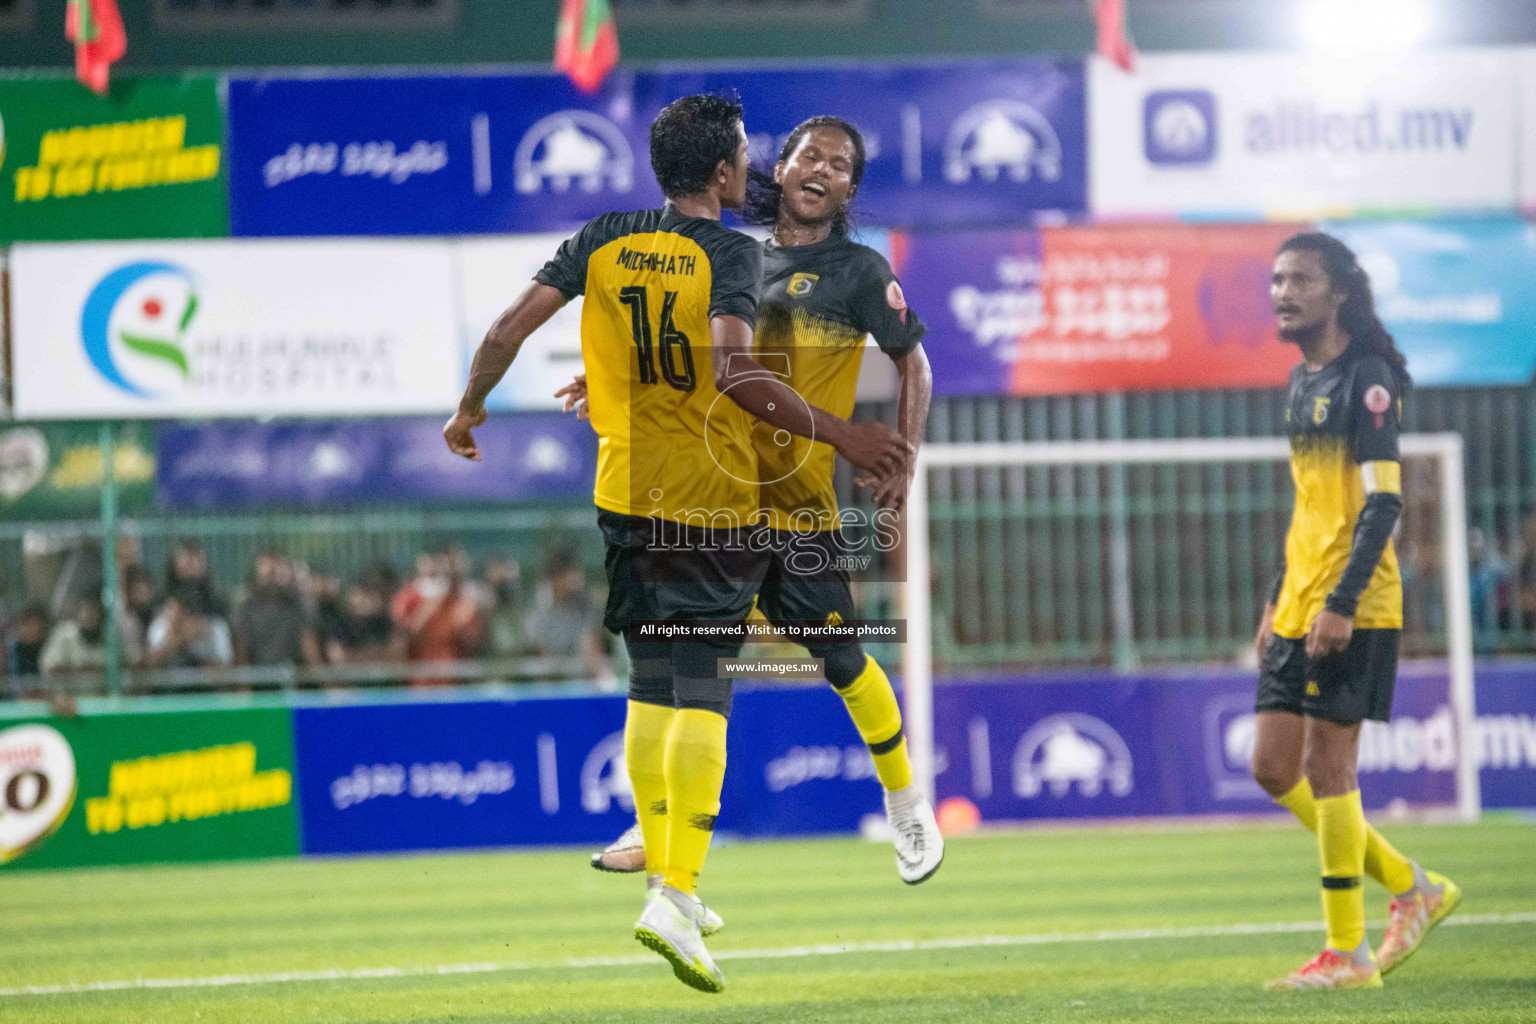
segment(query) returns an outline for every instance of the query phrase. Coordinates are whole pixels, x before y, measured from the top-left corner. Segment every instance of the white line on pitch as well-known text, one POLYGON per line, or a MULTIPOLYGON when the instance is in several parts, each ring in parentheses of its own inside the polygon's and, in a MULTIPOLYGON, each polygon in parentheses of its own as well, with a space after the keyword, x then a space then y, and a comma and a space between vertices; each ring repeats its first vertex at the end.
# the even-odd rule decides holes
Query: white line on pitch
MULTIPOLYGON (((177 978, 119 980, 0 988, 0 997, 36 996, 149 989, 180 989, 347 980, 393 979, 468 974, 621 967, 654 964, 656 956, 646 954, 626 956, 498 963, 469 963, 414 967, 379 967, 177 978)), ((1209 938, 1310 932, 1323 928, 1320 921, 1285 922, 1102 931, 857 942, 714 952, 715 960, 760 960, 871 953, 903 952, 1193 938, 1209 938)), ((1488 926, 1536 923, 1536 912, 1454 916, 1444 926, 1488 926)))

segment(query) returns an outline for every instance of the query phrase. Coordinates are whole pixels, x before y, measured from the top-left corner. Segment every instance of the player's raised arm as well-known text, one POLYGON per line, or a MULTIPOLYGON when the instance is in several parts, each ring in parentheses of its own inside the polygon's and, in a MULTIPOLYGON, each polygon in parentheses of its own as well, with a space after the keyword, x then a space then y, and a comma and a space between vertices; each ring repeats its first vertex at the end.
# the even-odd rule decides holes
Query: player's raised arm
POLYGON ((886 477, 911 459, 916 450, 894 430, 879 421, 850 422, 807 403, 790 386, 752 357, 752 326, 735 316, 718 316, 711 319, 713 375, 717 389, 753 416, 798 436, 828 443, 854 465, 886 477))
POLYGON ((931 364, 919 343, 909 351, 893 358, 899 377, 897 432, 909 444, 913 457, 907 460, 903 472, 894 473, 884 478, 862 477, 855 480, 857 485, 874 487, 873 496, 879 507, 899 510, 904 503, 916 469, 915 457, 924 437, 931 402, 933 382, 931 364))

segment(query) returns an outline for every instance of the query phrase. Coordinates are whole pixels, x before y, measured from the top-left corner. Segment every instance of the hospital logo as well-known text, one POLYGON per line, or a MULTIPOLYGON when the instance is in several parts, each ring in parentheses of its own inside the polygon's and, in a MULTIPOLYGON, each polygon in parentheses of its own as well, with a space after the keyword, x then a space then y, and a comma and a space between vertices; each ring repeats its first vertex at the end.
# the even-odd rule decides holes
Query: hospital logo
POLYGON ((139 398, 154 398, 185 385, 191 374, 183 339, 199 308, 199 296, 191 273, 178 265, 156 261, 127 264, 110 272, 92 289, 83 306, 80 325, 82 344, 91 364, 109 384, 139 398))
POLYGON ((565 110, 548 115, 534 124, 519 143, 514 159, 516 191, 525 194, 540 193, 547 187, 555 193, 563 193, 575 186, 588 193, 596 193, 606 188, 625 194, 633 188, 634 158, 630 144, 615 124, 599 114, 581 110, 565 110))
POLYGON ((1053 797, 1066 797, 1075 789, 1084 797, 1096 797, 1106 789, 1112 796, 1127 796, 1134 787, 1132 758, 1124 740, 1111 726, 1094 717, 1078 713, 1066 713, 1048 717, 1036 723, 1026 732, 1017 745, 1013 761, 1013 787, 1016 795, 1025 799, 1039 797, 1047 788, 1053 797))
POLYGON ((1060 181, 1063 173, 1063 155, 1060 139, 1048 120, 1036 109, 1020 101, 996 100, 976 105, 965 112, 950 130, 944 149, 944 171, 946 179, 953 184, 963 184, 975 178, 990 182, 1006 179, 1016 183, 1026 183, 1037 176, 1044 182, 1060 181))
POLYGON ((1190 166, 1210 163, 1216 157, 1218 145, 1218 123, 1216 113, 1216 98, 1213 93, 1203 90, 1154 91, 1146 97, 1143 110, 1145 155, 1148 161, 1155 165, 1190 166))

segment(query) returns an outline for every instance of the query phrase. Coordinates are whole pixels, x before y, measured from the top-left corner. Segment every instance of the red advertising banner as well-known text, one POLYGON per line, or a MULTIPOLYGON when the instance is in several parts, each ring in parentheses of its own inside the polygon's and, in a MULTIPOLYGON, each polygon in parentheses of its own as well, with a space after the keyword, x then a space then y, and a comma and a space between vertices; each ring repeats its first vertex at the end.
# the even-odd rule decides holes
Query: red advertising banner
POLYGON ((904 286, 912 307, 929 323, 936 392, 947 394, 997 394, 1039 395, 1086 392, 1281 386, 1300 355, 1277 338, 1269 296, 1273 257, 1278 246, 1297 229, 1286 225, 1212 225, 1081 227, 903 236, 892 245, 904 255, 904 286))

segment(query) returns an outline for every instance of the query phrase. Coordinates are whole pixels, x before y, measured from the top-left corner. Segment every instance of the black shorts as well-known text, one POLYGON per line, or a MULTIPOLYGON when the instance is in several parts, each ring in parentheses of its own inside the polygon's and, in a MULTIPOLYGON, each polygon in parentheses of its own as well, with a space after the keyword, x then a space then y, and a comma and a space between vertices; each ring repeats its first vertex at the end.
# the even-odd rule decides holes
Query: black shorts
POLYGON ((690 619, 740 621, 748 615, 768 568, 769 557, 760 545, 750 544, 746 529, 712 530, 598 509, 598 522, 606 543, 605 566, 609 590, 603 623, 609 631, 622 634, 630 622, 690 619))
POLYGON ((1366 719, 1385 722, 1390 720, 1401 632, 1396 629, 1356 629, 1346 650, 1316 662, 1307 657, 1304 640, 1273 636, 1261 664, 1255 711, 1283 711, 1347 725, 1366 719))
POLYGON ((797 532, 773 530, 770 563, 758 600, 758 609, 770 623, 799 622, 822 624, 834 615, 844 621, 856 618, 849 576, 839 559, 848 552, 835 531, 797 532))

